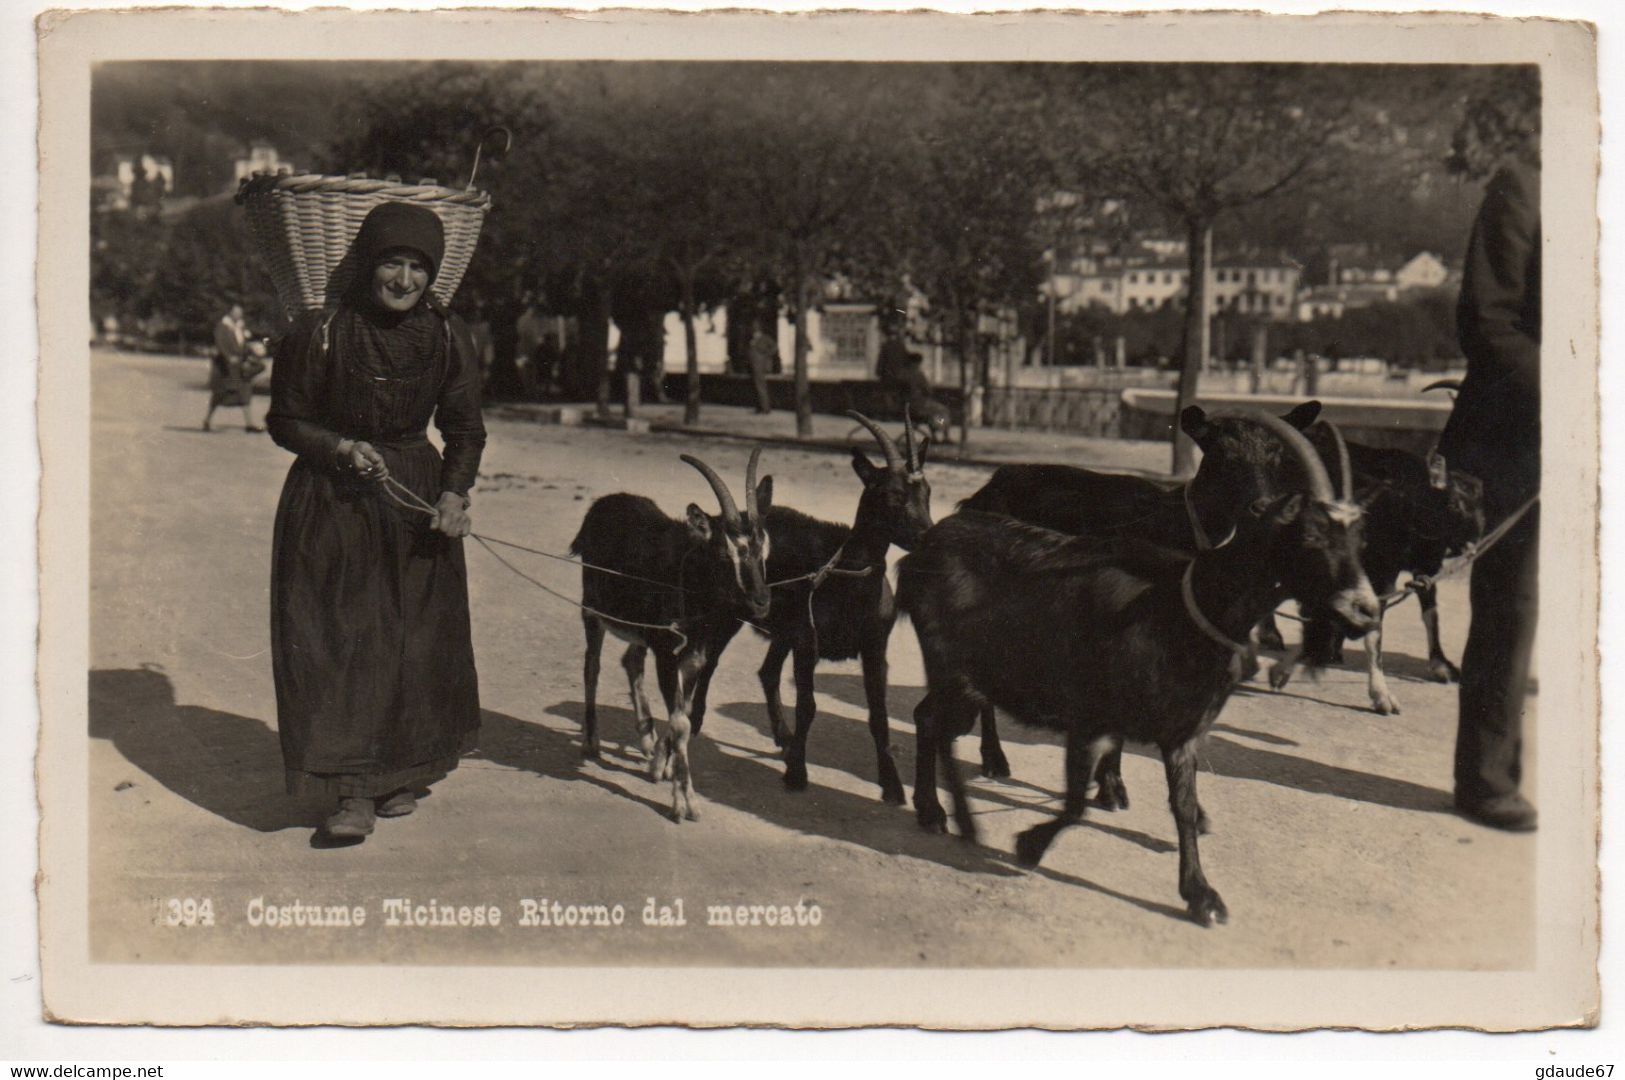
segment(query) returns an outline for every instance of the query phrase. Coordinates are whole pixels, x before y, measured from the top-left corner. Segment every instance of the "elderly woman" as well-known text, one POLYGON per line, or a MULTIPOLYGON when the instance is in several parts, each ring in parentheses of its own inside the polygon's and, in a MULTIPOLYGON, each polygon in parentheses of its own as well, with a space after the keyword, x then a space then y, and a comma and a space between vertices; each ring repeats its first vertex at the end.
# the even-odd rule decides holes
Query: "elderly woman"
POLYGON ((429 783, 444 777, 475 744, 480 718, 461 537, 469 532, 469 498, 485 440, 479 397, 480 370, 465 329, 429 292, 443 254, 443 227, 434 212, 406 203, 385 203, 368 214, 357 237, 355 286, 335 309, 306 313, 284 338, 273 373, 273 404, 266 423, 276 443, 298 455, 287 476, 276 517, 273 555, 271 628, 279 728, 289 794, 326 793, 338 802, 324 829, 332 837, 360 838, 373 831, 376 816, 408 815, 429 783), (436 510, 432 515, 406 509, 390 497, 387 477, 436 510), (432 416, 444 442, 444 459, 425 437, 432 416))

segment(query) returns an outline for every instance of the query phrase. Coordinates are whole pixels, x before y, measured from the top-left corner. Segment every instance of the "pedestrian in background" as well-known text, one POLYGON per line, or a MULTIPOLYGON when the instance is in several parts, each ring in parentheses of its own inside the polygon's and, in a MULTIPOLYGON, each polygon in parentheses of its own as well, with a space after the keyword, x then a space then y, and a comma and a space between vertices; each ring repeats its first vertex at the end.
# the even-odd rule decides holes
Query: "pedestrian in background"
POLYGON ((756 414, 765 415, 772 413, 772 402, 767 377, 774 365, 778 354, 776 343, 763 327, 759 325, 754 328, 748 351, 750 370, 757 400, 756 414))
POLYGON ((233 303, 214 328, 215 351, 212 357, 209 384, 209 406, 201 429, 206 432, 212 431, 212 418, 216 409, 222 406, 239 407, 243 410, 244 430, 248 432, 261 432, 266 430, 254 423, 252 412, 254 381, 265 369, 262 344, 257 351, 251 342, 241 303, 233 303))
POLYGON ((1485 519, 1493 525, 1524 509, 1523 517, 1473 564, 1470 581, 1471 623, 1463 657, 1455 761, 1455 804, 1465 817, 1493 827, 1526 832, 1536 828, 1536 810, 1520 792, 1523 714, 1537 618, 1538 504, 1529 504, 1539 493, 1540 471, 1541 224, 1539 168, 1514 163, 1492 177, 1470 237, 1457 313, 1458 335, 1468 368, 1438 449, 1449 465, 1483 480, 1485 519))
POLYGON ((273 551, 271 637, 279 732, 289 794, 325 794, 338 803, 323 829, 332 838, 360 838, 374 831, 375 817, 411 814, 420 796, 474 747, 481 721, 461 538, 470 533, 469 498, 485 443, 478 360, 462 322, 448 315, 429 291, 444 253, 443 227, 437 214, 423 207, 391 201, 370 211, 355 242, 358 270, 355 285, 335 311, 306 313, 285 338, 276 362, 269 427, 275 442, 298 455, 286 478, 276 517, 273 551), (443 437, 444 458, 425 437, 431 416, 443 437), (428 515, 399 504, 414 501, 434 508, 428 515))

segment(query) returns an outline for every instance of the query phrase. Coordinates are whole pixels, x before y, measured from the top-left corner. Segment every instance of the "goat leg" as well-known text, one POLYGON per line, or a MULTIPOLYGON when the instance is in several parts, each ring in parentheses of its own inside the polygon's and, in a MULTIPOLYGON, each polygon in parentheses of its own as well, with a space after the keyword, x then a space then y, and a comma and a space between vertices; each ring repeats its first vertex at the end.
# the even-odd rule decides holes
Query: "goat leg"
POLYGON ((1368 683, 1368 693, 1375 711, 1381 715, 1399 714, 1401 710, 1388 688, 1382 666, 1381 646, 1382 636, 1380 624, 1364 636, 1363 642, 1367 655, 1368 683))
POLYGON ((1095 772, 1090 778, 1089 786, 1094 790, 1095 806, 1107 811, 1127 810, 1130 804, 1121 772, 1122 756, 1122 739, 1114 738, 1110 747, 1102 756, 1095 772))
POLYGON ((1260 622, 1255 629, 1255 640, 1259 648, 1280 652, 1285 651, 1286 647, 1273 611, 1260 622))
POLYGON ((764 695, 775 745, 782 749, 788 744, 790 734, 784 723, 781 696, 782 671, 784 663, 791 651, 791 644, 775 637, 770 643, 758 674, 764 695))
POLYGON ((1270 670, 1268 681, 1272 690, 1278 691, 1284 688, 1291 679, 1297 666, 1302 662, 1303 652, 1303 646, 1299 644, 1288 649, 1270 670))
POLYGON ((946 825, 946 816, 938 799, 936 787, 936 745, 940 738, 939 727, 936 715, 940 696, 929 690, 915 708, 914 717, 916 728, 916 774, 913 800, 918 824, 927 831, 944 832, 946 825))
MULTIPOLYGON (((878 781, 880 785, 883 803, 901 805, 906 799, 891 747, 887 706, 887 680, 889 668, 886 649, 886 635, 881 634, 878 640, 871 640, 862 651, 861 659, 870 731, 876 754, 878 781)), ((801 739, 803 753, 805 752, 805 740, 801 739)))
MULTIPOLYGON (((631 644, 623 655, 621 664, 627 676, 640 742, 640 747, 644 755, 652 760, 655 746, 654 717, 643 684, 648 648, 640 644, 631 644)), ((662 681, 663 694, 666 687, 662 681)), ((657 675, 659 670, 659 664, 657 659, 657 675)))
POLYGON ((795 716, 796 720, 795 730, 791 732, 785 750, 786 769, 784 779, 785 788, 792 791, 804 791, 808 785, 806 766, 806 745, 816 714, 816 699, 814 693, 814 675, 818 659, 810 642, 798 642, 793 653, 793 672, 796 689, 795 716))
POLYGON ((688 713, 699 675, 708 660, 706 650, 698 649, 685 653, 677 664, 678 690, 674 709, 670 713, 668 738, 671 752, 672 812, 673 821, 698 820, 690 755, 690 745, 694 734, 688 713))
MULTIPOLYGON (((655 782, 670 778, 672 765, 670 731, 656 741, 654 737, 652 713, 648 733, 645 737, 646 752, 649 757, 649 778, 655 782)), ((669 718, 677 709, 679 685, 677 670, 677 660, 668 653, 657 651, 655 665, 658 683, 669 718)))
POLYGON ((1424 586, 1417 586, 1415 590, 1418 594, 1422 620, 1427 634, 1429 664, 1430 672, 1437 681, 1444 683, 1459 683, 1461 679, 1460 669, 1448 659, 1442 649, 1439 627, 1439 616, 1437 604, 1437 586, 1431 583, 1424 586))
POLYGON ((1016 837, 1016 854, 1019 864, 1029 868, 1036 867, 1055 838, 1063 829, 1083 821, 1088 803, 1088 789, 1103 758, 1112 750, 1114 742, 1111 736, 1087 737, 1074 728, 1067 731, 1065 763, 1066 777, 1066 794, 1063 811, 1049 821, 1025 830, 1016 837))
POLYGON ((1162 749, 1169 791, 1170 804, 1177 827, 1179 843, 1179 889, 1181 897, 1186 901, 1191 918, 1200 925, 1207 926, 1228 921, 1228 912, 1218 893, 1209 885, 1201 868, 1198 843, 1200 808, 1196 790, 1197 753, 1195 739, 1162 749))
POLYGON ((995 707, 990 704, 985 704, 981 711, 980 751, 983 775, 992 778, 1007 778, 1011 776, 1011 769, 1002 748, 997 729, 995 707))
POLYGON ((604 624, 596 617, 584 612, 582 617, 586 643, 583 665, 584 685, 583 758, 597 760, 600 756, 600 745, 597 727, 596 694, 600 670, 601 652, 605 634, 604 624))

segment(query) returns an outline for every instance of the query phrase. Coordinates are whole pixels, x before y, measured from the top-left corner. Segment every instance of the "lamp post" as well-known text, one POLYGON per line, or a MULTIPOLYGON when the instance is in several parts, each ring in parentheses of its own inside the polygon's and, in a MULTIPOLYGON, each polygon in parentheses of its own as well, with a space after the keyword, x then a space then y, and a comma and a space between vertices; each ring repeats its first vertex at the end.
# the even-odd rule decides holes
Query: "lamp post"
POLYGON ((1045 355, 1045 366, 1055 366, 1056 296, 1055 252, 1053 248, 1045 251, 1044 258, 1048 268, 1047 303, 1047 333, 1045 355))

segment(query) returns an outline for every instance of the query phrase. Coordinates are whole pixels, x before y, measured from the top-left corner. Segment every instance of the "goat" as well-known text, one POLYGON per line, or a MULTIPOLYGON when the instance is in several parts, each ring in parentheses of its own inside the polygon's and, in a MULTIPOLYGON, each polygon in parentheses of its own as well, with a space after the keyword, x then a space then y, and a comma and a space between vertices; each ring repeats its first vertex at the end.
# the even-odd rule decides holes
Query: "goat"
POLYGON ((721 514, 713 517, 691 502, 682 521, 668 518, 650 498, 623 493, 602 496, 591 504, 569 551, 582 560, 582 617, 586 638, 584 756, 595 760, 600 753, 595 697, 605 630, 630 644, 623 659, 651 780, 671 778, 673 820, 697 819, 688 750, 691 735, 690 710, 702 671, 714 670, 715 657, 744 617, 765 618, 771 602, 764 568, 771 549, 762 518, 771 511, 772 477, 755 480, 761 450, 752 451, 746 471, 746 511, 742 517, 725 483, 708 464, 686 454, 680 458, 705 476, 719 503, 721 514), (642 687, 645 657, 653 648, 657 677, 668 712, 668 734, 656 745, 653 716, 642 687))
POLYGON ((934 525, 901 564, 897 600, 914 624, 925 666, 928 693, 916 709, 917 745, 914 803, 921 826, 941 831, 947 822, 936 793, 936 765, 944 770, 961 838, 974 842, 976 830, 953 753, 953 741, 988 703, 1003 708, 1022 722, 1065 733, 1066 806, 1055 819, 1021 832, 1015 850, 1020 864, 1035 867, 1058 832, 1084 818, 1088 785, 1101 761, 1127 738, 1155 743, 1163 756, 1180 851, 1179 890, 1191 917, 1203 926, 1228 919, 1227 909, 1204 875, 1199 861, 1195 747, 1243 675, 1247 632, 1287 595, 1325 607, 1357 632, 1371 626, 1378 606, 1357 558, 1362 513, 1350 501, 1334 498, 1326 470, 1301 434, 1272 416, 1256 420, 1277 435, 1304 470, 1308 490, 1257 497, 1236 519, 1236 532, 1224 543, 1191 556, 1130 541, 1070 536, 994 515, 965 510, 934 525))
MULTIPOLYGON (((1445 559, 1458 554, 1483 534, 1482 482, 1469 474, 1444 469, 1442 459, 1426 460, 1405 450, 1369 447, 1349 440, 1345 445, 1356 498, 1367 509, 1362 562, 1377 594, 1388 595, 1403 571, 1415 582, 1427 639, 1430 672, 1440 682, 1460 681, 1460 672, 1444 653, 1439 634, 1436 586, 1429 579, 1440 572, 1445 559)), ((1299 661, 1307 654, 1316 666, 1341 661, 1343 635, 1321 614, 1307 609, 1300 647, 1288 652, 1269 674, 1270 687, 1280 690, 1289 682, 1299 661)), ((1400 707, 1387 686, 1381 663, 1381 624, 1365 636, 1369 697, 1376 712, 1384 715, 1400 713, 1400 707)), ((1339 458, 1318 424, 1307 433, 1328 464, 1339 458)), ((1283 649, 1272 617, 1261 627, 1260 642, 1283 649)))
MULTIPOLYGON (((999 467, 983 487, 959 504, 960 509, 1003 514, 1037 526, 1068 534, 1135 538, 1177 550, 1198 551, 1235 526, 1235 509, 1298 482, 1277 438, 1247 418, 1208 413, 1194 404, 1181 412, 1180 426, 1204 451, 1200 467, 1188 485, 1172 485, 1143 478, 1060 465, 1015 465, 999 467)), ((1008 778, 1010 769, 998 737, 993 709, 987 706, 981 714, 981 755, 984 775, 1008 778)), ((1315 421, 1322 406, 1313 399, 1290 410, 1280 418, 1300 432, 1315 421)), ((1128 808, 1127 794, 1118 783, 1103 784, 1100 805, 1106 809, 1128 808)), ((1119 775, 1115 754, 1107 760, 1103 780, 1119 775)))
MULTIPOLYGON (((908 551, 931 524, 930 488, 922 470, 929 443, 916 440, 912 425, 905 423, 902 452, 874 422, 857 412, 847 414, 872 432, 886 463, 877 467, 860 449, 852 449, 852 467, 864 486, 851 527, 816 519, 787 507, 774 506, 764 521, 772 547, 767 570, 774 585, 771 607, 764 622, 750 624, 771 639, 759 673, 776 744, 785 748, 785 787, 795 792, 807 788, 806 745, 816 713, 814 674, 818 661, 860 659, 883 801, 894 804, 904 803, 904 790, 892 755, 887 708, 887 648, 896 617, 895 596, 886 575, 886 555, 892 543, 908 551), (796 689, 795 728, 785 727, 780 695, 784 662, 792 656, 796 689)), ((697 708, 696 728, 703 719, 697 708)))

